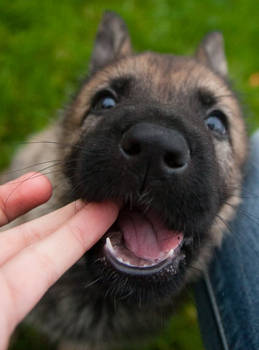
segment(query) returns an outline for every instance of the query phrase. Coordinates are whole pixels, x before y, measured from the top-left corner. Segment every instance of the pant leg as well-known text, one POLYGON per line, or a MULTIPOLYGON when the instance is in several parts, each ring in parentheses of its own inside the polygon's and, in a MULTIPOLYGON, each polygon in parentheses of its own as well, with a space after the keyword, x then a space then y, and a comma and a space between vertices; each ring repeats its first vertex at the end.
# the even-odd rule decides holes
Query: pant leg
POLYGON ((206 350, 259 350, 259 131, 251 138, 251 152, 248 164, 244 184, 243 196, 243 201, 234 220, 230 225, 231 234, 226 237, 224 241, 221 249, 217 249, 213 260, 207 272, 202 280, 195 285, 195 297, 197 305, 200 326, 206 350))

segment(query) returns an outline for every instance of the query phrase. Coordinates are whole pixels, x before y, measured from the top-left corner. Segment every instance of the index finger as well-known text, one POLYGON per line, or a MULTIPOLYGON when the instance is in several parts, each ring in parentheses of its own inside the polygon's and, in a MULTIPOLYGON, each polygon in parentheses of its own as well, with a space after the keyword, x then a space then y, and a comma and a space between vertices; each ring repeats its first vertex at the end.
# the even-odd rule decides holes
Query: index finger
POLYGON ((68 205, 48 214, 38 218, 2 232, 1 231, 0 238, 0 247, 4 247, 4 249, 0 249, 0 266, 4 264, 7 260, 11 258, 15 255, 21 250, 34 243, 42 239, 55 231, 74 215, 82 208, 85 204, 79 200, 68 205))
POLYGON ((6 317, 7 327, 11 333, 16 324, 26 315, 39 300, 50 286, 90 248, 107 230, 117 217, 118 211, 118 207, 112 203, 104 203, 96 204, 92 203, 87 205, 54 233, 48 236, 44 239, 27 247, 16 256, 3 265, 0 271, 0 280, 1 290, 0 307, 1 311, 6 317))

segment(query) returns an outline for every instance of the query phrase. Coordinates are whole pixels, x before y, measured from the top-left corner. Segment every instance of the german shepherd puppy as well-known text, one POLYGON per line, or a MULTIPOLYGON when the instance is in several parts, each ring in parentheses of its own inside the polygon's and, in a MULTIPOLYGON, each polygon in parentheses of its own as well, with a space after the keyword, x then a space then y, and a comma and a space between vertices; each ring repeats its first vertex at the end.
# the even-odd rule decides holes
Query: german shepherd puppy
POLYGON ((23 168, 28 164, 48 162, 54 170, 48 174, 55 189, 52 201, 21 218, 20 222, 48 212, 78 198, 88 202, 110 200, 117 202, 122 206, 118 219, 100 241, 48 291, 29 317, 54 339, 85 347, 100 347, 150 332, 153 326, 160 325, 161 319, 171 312, 173 299, 198 270, 204 269, 211 255, 212 248, 221 244, 224 230, 239 203, 243 167, 247 153, 247 138, 240 105, 228 82, 222 35, 216 31, 208 34, 201 43, 192 57, 146 52, 137 54, 133 52, 125 23, 114 13, 106 12, 98 30, 90 65, 89 75, 61 119, 44 132, 33 137, 30 144, 20 151, 12 164, 12 168, 23 168))

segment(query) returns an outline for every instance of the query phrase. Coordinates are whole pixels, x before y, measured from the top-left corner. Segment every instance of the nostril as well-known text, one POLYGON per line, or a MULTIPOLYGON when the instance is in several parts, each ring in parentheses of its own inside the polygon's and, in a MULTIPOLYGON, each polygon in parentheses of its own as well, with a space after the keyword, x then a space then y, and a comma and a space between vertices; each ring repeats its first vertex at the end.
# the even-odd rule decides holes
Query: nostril
POLYGON ((186 164, 186 160, 182 153, 172 152, 167 152, 164 156, 163 160, 165 165, 169 168, 174 169, 181 168, 186 164))
POLYGON ((135 156, 140 154, 141 152, 141 147, 140 143, 134 140, 128 139, 130 138, 124 138, 126 139, 122 140, 121 147, 124 153, 129 156, 135 156))
POLYGON ((119 151, 129 166, 136 166, 144 171, 148 164, 152 170, 153 167, 154 172, 160 172, 169 175, 175 173, 179 174, 187 168, 190 158, 190 150, 184 135, 173 129, 169 129, 164 127, 142 122, 144 123, 139 123, 133 126, 124 132, 119 143, 119 151))

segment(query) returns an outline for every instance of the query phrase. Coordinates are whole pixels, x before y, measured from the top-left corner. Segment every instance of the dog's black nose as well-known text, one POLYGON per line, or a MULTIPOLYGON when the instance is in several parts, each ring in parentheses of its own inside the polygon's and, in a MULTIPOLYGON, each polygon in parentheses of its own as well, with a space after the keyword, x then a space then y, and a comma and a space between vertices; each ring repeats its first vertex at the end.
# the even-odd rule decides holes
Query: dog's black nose
POLYGON ((149 123, 142 122, 133 126, 123 134, 120 144, 120 149, 123 156, 129 161, 145 168, 147 164, 165 173, 175 173, 183 171, 187 166, 190 156, 190 151, 186 140, 180 132, 176 130, 149 123))

